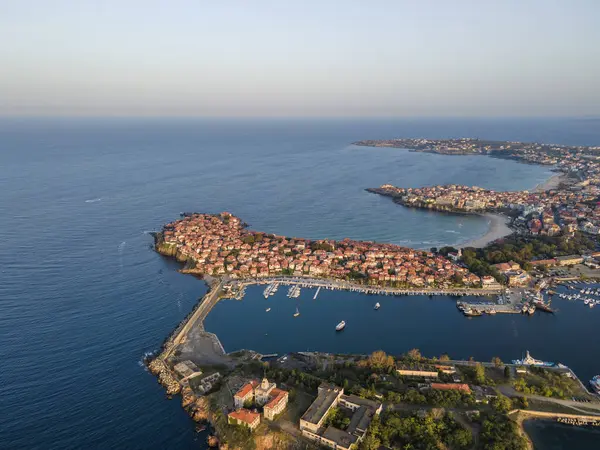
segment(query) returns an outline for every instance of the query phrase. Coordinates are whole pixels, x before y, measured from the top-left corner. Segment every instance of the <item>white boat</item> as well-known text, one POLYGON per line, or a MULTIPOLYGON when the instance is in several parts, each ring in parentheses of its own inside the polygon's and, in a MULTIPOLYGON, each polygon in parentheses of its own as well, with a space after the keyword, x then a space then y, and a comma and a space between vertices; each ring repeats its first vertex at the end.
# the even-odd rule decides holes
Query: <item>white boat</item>
POLYGON ((378 310, 380 307, 381 306, 379 302, 377 302, 374 307, 375 310, 378 310))
POLYGON ((596 375, 589 382, 592 388, 595 393, 600 394, 600 375, 596 375))
POLYGON ((272 309, 270 308, 268 308, 267 307, 266 312, 268 312, 272 309))
POLYGON ((296 308, 296 311, 293 316, 296 317, 298 317, 300 314, 298 308, 296 308))
POLYGON ((346 325, 345 321, 343 319, 336 327, 336 331, 340 331, 344 329, 346 325))

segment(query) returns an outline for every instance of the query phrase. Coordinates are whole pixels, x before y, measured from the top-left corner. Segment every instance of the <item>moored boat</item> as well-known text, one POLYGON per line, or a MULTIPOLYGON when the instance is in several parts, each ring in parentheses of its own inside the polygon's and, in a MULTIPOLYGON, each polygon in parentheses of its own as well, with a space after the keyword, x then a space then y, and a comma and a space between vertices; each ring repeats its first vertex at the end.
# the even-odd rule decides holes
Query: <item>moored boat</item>
POLYGON ((597 394, 600 394, 600 375, 596 375, 591 379, 589 383, 592 388, 593 392, 597 394))
POLYGON ((545 303, 542 301, 537 301, 535 302, 534 303, 535 309, 545 312, 552 313, 556 312, 550 307, 550 305, 545 303))
POLYGON ((468 308, 468 307, 463 310, 463 314, 468 317, 475 317, 482 316, 483 313, 476 309, 468 308))

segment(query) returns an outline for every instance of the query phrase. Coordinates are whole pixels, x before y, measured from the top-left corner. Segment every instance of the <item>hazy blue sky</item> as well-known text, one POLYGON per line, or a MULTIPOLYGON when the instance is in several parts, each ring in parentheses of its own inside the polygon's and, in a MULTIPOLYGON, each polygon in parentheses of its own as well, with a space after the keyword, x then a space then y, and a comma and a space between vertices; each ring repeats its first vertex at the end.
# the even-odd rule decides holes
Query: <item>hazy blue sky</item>
POLYGON ((213 116, 470 116, 474 115, 539 116, 600 115, 600 0, 362 0, 317 1, 139 0, 0 0, 0 115, 190 115, 213 116))

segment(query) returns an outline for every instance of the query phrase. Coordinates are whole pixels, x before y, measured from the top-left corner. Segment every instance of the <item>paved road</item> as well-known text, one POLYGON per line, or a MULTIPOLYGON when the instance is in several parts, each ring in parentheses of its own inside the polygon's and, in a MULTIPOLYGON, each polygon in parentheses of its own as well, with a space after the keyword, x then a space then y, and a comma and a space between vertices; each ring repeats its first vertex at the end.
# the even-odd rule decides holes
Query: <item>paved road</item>
POLYGON ((526 397, 531 399, 548 403, 552 403, 568 407, 584 414, 591 415, 600 415, 600 402, 583 403, 570 400, 566 400, 536 395, 526 395, 517 391, 511 385, 502 385, 497 387, 501 393, 509 397, 526 397))

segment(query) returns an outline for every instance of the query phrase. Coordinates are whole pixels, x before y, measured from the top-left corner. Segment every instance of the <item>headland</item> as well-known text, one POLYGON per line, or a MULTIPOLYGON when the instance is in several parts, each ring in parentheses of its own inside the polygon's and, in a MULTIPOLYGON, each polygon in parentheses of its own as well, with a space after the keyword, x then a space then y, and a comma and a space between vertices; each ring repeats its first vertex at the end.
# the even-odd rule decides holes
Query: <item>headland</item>
POLYGON ((595 156, 600 147, 563 145, 532 142, 528 143, 513 141, 504 141, 484 140, 476 138, 437 139, 423 138, 394 138, 396 139, 363 140, 352 143, 358 146, 395 148, 406 149, 416 152, 431 153, 446 155, 486 155, 499 158, 513 159, 519 162, 548 165, 556 165, 566 157, 581 155, 595 156))
POLYGON ((237 280, 266 278, 276 276, 308 277, 347 282, 359 285, 413 289, 430 288, 434 289, 481 288, 481 279, 445 256, 390 244, 345 239, 340 241, 291 238, 249 230, 241 220, 228 212, 215 215, 194 213, 185 215, 179 220, 166 225, 161 232, 156 234, 156 249, 161 254, 174 257, 186 263, 185 272, 201 275, 224 276, 237 280))
MULTIPOLYGON (((458 214, 477 214, 488 213, 503 214, 510 218, 510 227, 517 233, 538 236, 556 236, 560 234, 570 234, 579 231, 593 235, 600 234, 600 210, 596 202, 600 194, 600 147, 573 146, 501 141, 484 141, 470 138, 460 139, 399 139, 372 141, 361 141, 354 144, 365 146, 407 148, 413 151, 436 153, 446 155, 468 155, 477 154, 511 158, 533 164, 553 165, 558 173, 531 191, 496 191, 475 186, 451 185, 441 185, 416 188, 395 186, 387 183, 377 188, 368 188, 367 191, 392 198, 395 203, 408 207, 458 214)), ((491 241, 487 238, 469 244, 474 247, 487 245, 491 241)), ((495 230, 494 235, 501 237, 499 232, 495 230)))

